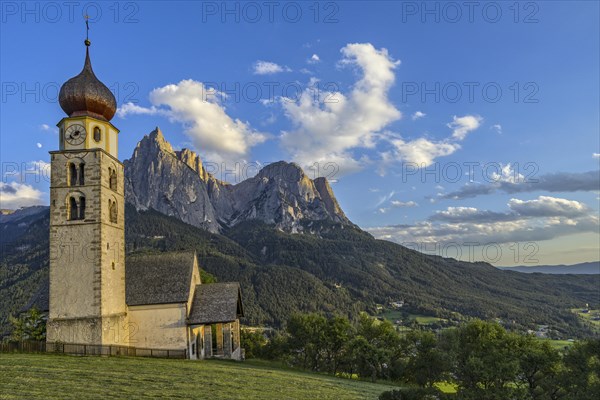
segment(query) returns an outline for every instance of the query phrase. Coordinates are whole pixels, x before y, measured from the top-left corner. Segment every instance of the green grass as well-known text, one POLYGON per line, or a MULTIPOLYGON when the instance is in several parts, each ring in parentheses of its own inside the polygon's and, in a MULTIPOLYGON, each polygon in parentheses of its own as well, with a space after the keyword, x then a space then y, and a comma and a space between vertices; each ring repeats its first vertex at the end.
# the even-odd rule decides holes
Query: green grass
POLYGON ((563 340, 543 339, 538 339, 541 341, 547 341, 554 349, 558 350, 562 350, 566 347, 571 347, 574 343, 567 340, 563 340))
POLYGON ((187 399, 191 398, 208 399, 241 399, 245 400, 260 399, 344 399, 376 399, 383 392, 398 387, 276 368, 269 364, 259 362, 201 361, 117 357, 87 357, 47 354, 10 354, 2 353, 0 359, 0 399, 131 399, 154 398, 187 399))
POLYGON ((600 331, 600 320, 594 320, 595 317, 599 314, 600 314, 600 310, 593 309, 589 309, 589 313, 583 313, 581 312, 581 308, 576 308, 578 309, 571 309, 572 312, 576 314, 582 319, 592 326, 594 328, 599 331, 600 331))
MULTIPOLYGON (((411 321, 417 320, 415 321, 420 325, 427 325, 439 322, 444 320, 440 318, 436 317, 416 314, 409 314, 408 320, 411 321)), ((385 318, 393 323, 397 320, 403 320, 403 322, 406 322, 402 316, 402 311, 396 310, 386 310, 381 313, 378 316, 385 318)))
POLYGON ((441 392, 450 394, 455 393, 456 393, 458 389, 457 385, 449 382, 439 382, 434 384, 434 386, 438 388, 441 392))

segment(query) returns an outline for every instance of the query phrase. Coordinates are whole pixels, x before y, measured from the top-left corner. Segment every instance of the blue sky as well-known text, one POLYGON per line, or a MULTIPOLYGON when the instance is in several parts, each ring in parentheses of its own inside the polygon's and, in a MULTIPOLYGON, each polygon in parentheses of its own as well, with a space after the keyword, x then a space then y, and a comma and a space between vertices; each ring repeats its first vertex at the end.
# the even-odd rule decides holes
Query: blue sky
MULTIPOLYGON (((598 195, 599 144, 599 2, 474 2, 472 10, 462 2, 274 2, 271 9, 262 2, 158 2, 82 3, 70 9, 63 2, 2 2, 1 19, 1 109, 2 208, 48 203, 48 184, 44 170, 49 151, 58 147, 55 125, 64 115, 56 100, 59 85, 80 71, 83 62, 85 29, 82 14, 90 15, 91 58, 97 76, 115 92, 120 109, 112 121, 120 130, 120 159, 127 159, 138 141, 158 125, 175 148, 189 147, 199 152, 218 177, 236 165, 264 164, 282 159, 298 162, 310 176, 324 175, 332 180, 335 193, 349 218, 374 235, 438 255, 490 261, 498 265, 572 263, 599 259, 598 195)), ((227 180, 238 180, 246 176, 241 172, 227 180)))

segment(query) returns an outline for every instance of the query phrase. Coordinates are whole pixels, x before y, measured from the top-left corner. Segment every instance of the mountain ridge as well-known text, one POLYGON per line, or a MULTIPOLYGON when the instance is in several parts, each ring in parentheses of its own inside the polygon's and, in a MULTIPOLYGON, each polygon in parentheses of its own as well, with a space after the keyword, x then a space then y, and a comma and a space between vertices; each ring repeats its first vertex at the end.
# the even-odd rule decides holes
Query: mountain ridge
POLYGON ((205 169, 199 156, 188 148, 176 152, 165 138, 159 127, 144 136, 137 145, 131 158, 124 160, 126 201, 134 205, 137 210, 153 209, 214 233, 249 219, 258 219, 285 231, 296 232, 302 228, 301 220, 328 220, 348 225, 352 224, 339 205, 329 184, 325 178, 310 179, 297 164, 281 161, 266 165, 254 176, 234 185, 217 179, 205 169))
POLYGON ((584 274, 588 275, 595 274, 600 274, 600 261, 590 261, 592 262, 587 262, 568 265, 563 264, 557 265, 546 265, 524 266, 515 266, 511 267, 505 266, 499 266, 496 268, 507 271, 515 271, 523 273, 561 274, 577 274, 579 275, 584 274))

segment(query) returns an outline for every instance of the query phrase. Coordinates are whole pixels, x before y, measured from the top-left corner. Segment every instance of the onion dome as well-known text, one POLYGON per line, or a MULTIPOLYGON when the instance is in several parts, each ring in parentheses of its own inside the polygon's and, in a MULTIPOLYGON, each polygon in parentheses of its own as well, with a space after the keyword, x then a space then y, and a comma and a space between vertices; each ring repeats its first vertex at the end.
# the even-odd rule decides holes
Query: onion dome
POLYGON ((89 52, 90 41, 86 39, 86 56, 84 66, 80 73, 63 84, 60 90, 59 97, 60 106, 69 117, 82 116, 89 116, 103 120, 110 121, 116 112, 117 106, 116 100, 114 96, 107 86, 102 83, 95 75, 92 69, 89 52))

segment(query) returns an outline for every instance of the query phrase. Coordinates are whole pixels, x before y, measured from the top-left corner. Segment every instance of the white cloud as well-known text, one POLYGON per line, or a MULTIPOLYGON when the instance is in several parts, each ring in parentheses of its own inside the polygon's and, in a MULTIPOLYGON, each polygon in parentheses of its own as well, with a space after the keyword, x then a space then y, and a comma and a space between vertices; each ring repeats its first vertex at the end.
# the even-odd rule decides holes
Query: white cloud
POLYGON ((313 54, 307 61, 307 63, 311 64, 315 64, 320 62, 321 61, 319 56, 317 54, 313 54))
POLYGON ((443 245, 448 243, 463 244, 475 244, 527 242, 548 240, 569 235, 588 232, 598 233, 600 222, 597 214, 580 202, 558 198, 540 196, 536 199, 526 201, 512 198, 508 204, 508 212, 482 210, 472 207, 449 207, 445 210, 437 212, 426 220, 412 224, 393 225, 365 229, 378 238, 390 240, 400 243, 421 243, 443 245))
POLYGON ((422 167, 432 165, 436 158, 449 155, 461 148, 460 144, 451 142, 446 140, 442 141, 433 141, 425 138, 421 138, 410 141, 405 141, 401 138, 389 140, 394 147, 394 152, 385 154, 384 161, 401 160, 404 162, 410 162, 415 163, 422 167))
POLYGON ((501 182, 516 183, 514 184, 525 182, 525 176, 519 173, 510 165, 512 164, 509 163, 505 165, 500 164, 500 173, 496 172, 492 172, 490 179, 493 182, 501 182))
POLYGON ((129 102, 124 104, 118 108, 116 113, 119 118, 124 118, 128 115, 155 115, 159 114, 164 115, 169 114, 164 110, 159 109, 154 106, 148 108, 140 106, 133 103, 129 102))
POLYGON ((593 158, 600 159, 600 153, 593 153, 592 156, 593 158))
POLYGON ((394 134, 388 133, 385 138, 392 146, 392 150, 382 152, 382 161, 379 168, 379 173, 383 175, 387 166, 395 162, 400 161, 407 163, 414 163, 421 167, 426 167, 434 163, 437 158, 450 155, 459 150, 461 146, 458 142, 462 141, 470 131, 477 129, 482 118, 478 116, 470 115, 466 115, 462 117, 453 116, 453 121, 447 124, 449 128, 453 129, 453 133, 451 137, 441 140, 436 140, 425 138, 421 138, 410 140, 406 140, 394 134))
POLYGON ((420 111, 416 111, 412 116, 412 120, 416 120, 422 118, 426 116, 426 114, 420 111))
POLYGON ((404 202, 396 200, 392 200, 391 202, 391 206, 400 208, 401 207, 417 207, 418 205, 419 204, 413 201, 404 202))
POLYGON ((38 148, 42 148, 42 144, 38 142, 37 141, 36 145, 38 148))
POLYGON ((478 128, 483 119, 479 116, 473 115, 465 115, 467 116, 460 117, 454 116, 453 121, 447 124, 449 128, 453 129, 452 137, 458 140, 464 140, 468 133, 478 128))
POLYGON ((279 73, 284 72, 289 72, 292 70, 286 66, 282 66, 272 62, 264 61, 257 61, 254 65, 254 74, 259 75, 266 75, 279 73))
POLYGON ((388 100, 388 92, 395 80, 394 70, 399 63, 391 58, 386 49, 376 49, 370 43, 362 44, 348 44, 341 51, 343 58, 339 65, 355 67, 360 73, 360 78, 348 93, 320 91, 319 98, 315 100, 314 90, 307 88, 295 102, 290 99, 282 99, 281 103, 287 116, 294 125, 294 129, 283 133, 281 140, 283 147, 302 165, 310 165, 315 162, 342 161, 340 172, 348 172, 347 167, 360 169, 368 159, 355 159, 349 151, 354 148, 374 148, 378 134, 385 126, 401 118, 401 112, 388 100))
POLYGON ((506 169, 511 164, 507 164, 507 166, 503 166, 501 174, 495 173, 496 181, 488 184, 466 184, 457 190, 444 195, 443 198, 457 200, 492 194, 499 191, 511 194, 518 193, 543 191, 554 192, 599 191, 600 171, 576 172, 577 173, 560 172, 542 175, 534 175, 527 178, 520 174, 514 172, 512 168, 506 169))
POLYGON ((203 154, 214 160, 237 159, 247 156, 253 146, 266 140, 267 135, 257 131, 250 127, 249 123, 230 117, 226 112, 225 107, 220 104, 219 99, 224 96, 215 90, 205 87, 202 82, 191 80, 183 80, 177 84, 170 84, 153 90, 149 96, 152 107, 146 108, 135 105, 125 105, 121 110, 121 117, 132 114, 166 115, 173 122, 179 123, 184 127, 184 132, 192 141, 196 149, 203 154))
POLYGON ((8 183, 0 182, 0 208, 7 209, 17 209, 21 207, 36 205, 42 204, 42 197, 43 193, 29 185, 16 182, 12 182, 8 183))
POLYGON ((502 126, 499 124, 495 124, 490 127, 490 129, 491 129, 495 130, 498 134, 502 134, 502 126))
POLYGON ((55 133, 58 133, 58 129, 57 127, 53 127, 49 125, 44 123, 44 124, 39 125, 39 129, 43 131, 55 133))
POLYGON ((522 216, 549 217, 580 217, 586 215, 589 211, 588 207, 584 204, 577 201, 547 196, 539 196, 537 199, 524 201, 513 197, 508 203, 509 208, 522 216))

